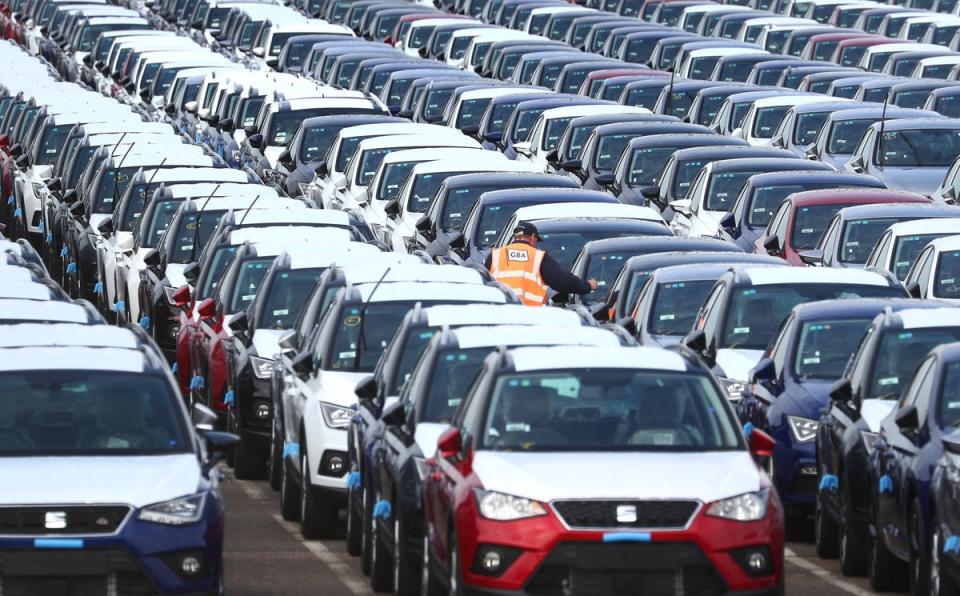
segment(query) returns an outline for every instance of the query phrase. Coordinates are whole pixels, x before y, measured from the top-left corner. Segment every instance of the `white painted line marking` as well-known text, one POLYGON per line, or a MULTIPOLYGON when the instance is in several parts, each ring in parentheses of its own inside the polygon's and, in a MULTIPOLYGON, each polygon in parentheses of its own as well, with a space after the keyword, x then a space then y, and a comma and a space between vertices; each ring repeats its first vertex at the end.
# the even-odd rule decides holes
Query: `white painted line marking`
POLYGON ((852 583, 837 576, 833 573, 810 560, 797 556, 795 552, 788 548, 785 548, 785 563, 795 565, 808 573, 817 577, 844 592, 858 596, 874 596, 873 592, 861 588, 852 583))
POLYGON ((280 514, 275 513, 270 516, 281 525, 293 538, 299 542, 320 560, 327 565, 340 581, 354 594, 366 596, 373 594, 365 578, 355 570, 348 557, 330 550, 322 541, 304 540, 301 535, 297 524, 284 520, 280 514))

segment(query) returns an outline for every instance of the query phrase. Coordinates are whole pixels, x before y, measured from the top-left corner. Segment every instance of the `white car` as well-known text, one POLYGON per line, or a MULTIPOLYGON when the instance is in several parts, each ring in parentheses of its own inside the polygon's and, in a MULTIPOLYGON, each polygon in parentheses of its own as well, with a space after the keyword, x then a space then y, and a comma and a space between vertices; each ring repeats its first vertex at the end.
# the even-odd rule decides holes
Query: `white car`
POLYGON ((868 72, 882 72, 890 55, 901 52, 934 51, 943 51, 944 47, 931 44, 922 44, 906 41, 891 42, 868 47, 858 62, 857 67, 868 72))
POLYGON ((743 139, 753 146, 761 146, 768 145, 774 137, 782 122, 787 111, 794 106, 825 101, 825 96, 818 94, 801 94, 789 94, 759 99, 752 104, 744 117, 740 127, 734 130, 732 135, 743 139))
POLYGON ((769 53, 759 48, 732 46, 704 48, 691 50, 687 55, 683 63, 677 66, 677 77, 685 79, 709 80, 720 58, 727 56, 762 54, 769 53))
POLYGON ((941 79, 948 79, 954 70, 956 65, 960 64, 960 55, 945 55, 924 58, 920 59, 915 66, 909 78, 918 79, 926 78, 941 79))
POLYGON ((907 221, 896 223, 887 228, 874 247, 866 262, 866 268, 875 267, 890 272, 903 282, 912 266, 923 249, 934 240, 948 236, 960 235, 960 218, 934 218, 907 221))
POLYGON ((914 298, 930 298, 960 304, 960 234, 934 239, 926 245, 917 257, 904 280, 904 285, 914 298))
POLYGON ((449 127, 470 134, 470 130, 476 130, 484 116, 487 108, 494 98, 518 93, 529 94, 553 93, 548 89, 536 87, 506 85, 502 86, 498 85, 484 88, 468 90, 459 95, 455 103, 449 103, 441 120, 449 127))

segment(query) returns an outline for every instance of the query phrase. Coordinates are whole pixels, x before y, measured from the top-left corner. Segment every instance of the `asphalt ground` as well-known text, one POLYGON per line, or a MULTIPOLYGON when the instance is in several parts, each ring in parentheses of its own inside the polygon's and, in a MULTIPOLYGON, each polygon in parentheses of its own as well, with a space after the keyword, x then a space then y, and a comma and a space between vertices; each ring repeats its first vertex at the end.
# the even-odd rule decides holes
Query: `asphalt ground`
MULTIPOLYGON (((226 592, 228 596, 303 595, 343 596, 372 595, 367 579, 360 570, 359 559, 347 555, 343 539, 304 541, 300 536, 297 524, 284 521, 279 514, 279 494, 271 489, 266 481, 237 481, 225 467, 225 479, 222 487, 226 502, 226 541, 224 555, 226 574, 226 592)), ((786 596, 873 595, 865 578, 844 578, 840 572, 838 562, 819 559, 815 554, 812 539, 788 542, 786 552, 786 596)))

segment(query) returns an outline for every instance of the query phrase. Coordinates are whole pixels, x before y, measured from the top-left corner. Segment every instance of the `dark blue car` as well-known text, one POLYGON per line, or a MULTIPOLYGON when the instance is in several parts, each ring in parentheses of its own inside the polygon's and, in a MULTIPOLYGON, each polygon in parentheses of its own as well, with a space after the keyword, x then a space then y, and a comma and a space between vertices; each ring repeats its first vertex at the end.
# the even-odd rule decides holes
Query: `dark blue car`
MULTIPOLYGON (((930 496, 931 522, 929 547, 931 576, 930 589, 932 594, 951 595, 960 594, 960 532, 960 469, 960 431, 956 431, 948 435, 942 437, 943 452, 934 469, 929 492, 930 496)), ((949 349, 952 357, 957 344, 953 344, 949 349)))

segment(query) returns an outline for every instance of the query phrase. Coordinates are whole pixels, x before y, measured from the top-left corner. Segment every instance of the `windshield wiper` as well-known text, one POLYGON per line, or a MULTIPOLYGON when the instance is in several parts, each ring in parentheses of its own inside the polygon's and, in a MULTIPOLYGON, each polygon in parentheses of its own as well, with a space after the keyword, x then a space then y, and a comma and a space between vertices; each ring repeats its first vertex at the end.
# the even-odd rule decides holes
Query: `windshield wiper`
POLYGON ((380 279, 376 282, 362 308, 360 314, 360 321, 358 331, 358 337, 354 365, 354 372, 359 371, 361 359, 361 354, 365 347, 366 343, 365 334, 364 330, 367 310, 372 298, 380 286, 391 270, 389 266, 380 279))

